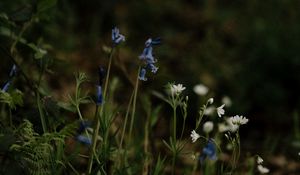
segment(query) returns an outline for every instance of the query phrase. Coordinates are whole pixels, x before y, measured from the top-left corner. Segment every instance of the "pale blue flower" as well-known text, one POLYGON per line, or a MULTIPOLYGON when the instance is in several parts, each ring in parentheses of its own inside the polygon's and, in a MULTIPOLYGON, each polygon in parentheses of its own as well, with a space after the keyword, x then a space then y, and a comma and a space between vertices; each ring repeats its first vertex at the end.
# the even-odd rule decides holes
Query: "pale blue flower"
POLYGON ((82 135, 78 135, 76 138, 76 140, 86 145, 91 145, 92 143, 92 142, 91 138, 89 138, 86 136, 82 135))
POLYGON ((7 92, 9 88, 9 87, 11 84, 11 80, 10 80, 6 82, 2 88, 2 91, 7 92))
POLYGON ((11 69, 10 73, 9 74, 10 77, 14 77, 15 76, 17 72, 17 68, 15 64, 14 64, 12 68, 11 69))
POLYGON ((120 33, 118 28, 116 27, 112 29, 112 40, 114 45, 118 45, 120 43, 125 41, 125 36, 121 34, 120 33))
POLYGON ((155 64, 150 63, 148 65, 147 63, 147 68, 151 70, 152 73, 156 73, 158 69, 159 68, 154 65, 155 64))
POLYGON ((97 88, 96 97, 96 105, 98 106, 102 104, 103 102, 103 98, 102 89, 100 85, 96 85, 98 86, 95 88, 97 88))
POLYGON ((208 142, 203 149, 202 152, 201 156, 199 158, 201 163, 203 163, 203 162, 205 159, 207 157, 212 160, 217 160, 216 149, 216 147, 212 139, 209 139, 208 142))
POLYGON ((147 80, 146 76, 145 78, 146 70, 147 69, 143 68, 140 70, 139 77, 138 76, 139 80, 146 81, 147 81, 147 80))

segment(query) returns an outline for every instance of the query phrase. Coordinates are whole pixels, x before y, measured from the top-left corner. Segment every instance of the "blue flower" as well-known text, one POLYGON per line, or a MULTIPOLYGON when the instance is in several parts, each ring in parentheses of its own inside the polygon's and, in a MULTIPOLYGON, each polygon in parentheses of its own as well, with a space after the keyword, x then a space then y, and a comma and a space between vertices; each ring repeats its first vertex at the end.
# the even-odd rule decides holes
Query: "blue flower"
POLYGON ((153 63, 157 62, 154 58, 152 52, 153 48, 152 50, 152 47, 148 47, 144 48, 144 49, 142 53, 139 57, 140 59, 146 61, 148 63, 153 63))
POLYGON ((158 68, 158 66, 157 68, 154 64, 150 63, 148 65, 147 63, 147 68, 151 70, 151 72, 155 74, 157 72, 158 68))
POLYGON ((101 65, 98 70, 99 80, 99 85, 102 86, 103 85, 103 81, 105 77, 105 71, 103 67, 102 69, 101 65))
POLYGON ((76 135, 76 140, 86 145, 91 145, 92 143, 92 142, 91 138, 89 138, 86 136, 82 135, 78 135, 77 137, 76 135))
POLYGON ((96 85, 98 86, 95 88, 97 88, 96 101, 96 105, 98 106, 102 104, 103 102, 103 100, 102 89, 100 85, 96 85))
POLYGON ((15 64, 14 64, 12 68, 11 69, 10 73, 9 74, 10 77, 14 77, 15 76, 17 72, 17 68, 15 64))
POLYGON ((205 159, 207 157, 212 160, 217 160, 216 149, 216 147, 212 139, 209 139, 208 143, 206 145, 203 149, 202 151, 202 155, 199 158, 199 159, 202 164, 205 159))
POLYGON ((112 29, 112 40, 114 45, 118 45, 120 43, 125 41, 125 36, 121 34, 120 33, 118 28, 116 27, 112 29))
POLYGON ((9 87, 11 84, 11 80, 10 80, 6 82, 2 88, 2 91, 7 92, 9 88, 9 87))
POLYGON ((80 121, 79 127, 77 133, 80 134, 86 130, 86 129, 92 125, 92 122, 90 121, 80 121))
POLYGON ((158 69, 159 68, 154 65, 157 61, 153 56, 153 50, 152 46, 155 45, 157 45, 161 43, 161 39, 159 38, 154 39, 150 38, 145 42, 145 47, 142 53, 139 57, 142 61, 144 61, 146 66, 143 68, 141 70, 139 74, 139 79, 145 81, 148 79, 146 77, 145 79, 146 69, 150 69, 152 73, 156 73, 158 69))
POLYGON ((143 68, 140 70, 139 77, 138 76, 139 80, 146 81, 147 81, 147 80, 146 76, 145 78, 146 70, 147 69, 143 68))

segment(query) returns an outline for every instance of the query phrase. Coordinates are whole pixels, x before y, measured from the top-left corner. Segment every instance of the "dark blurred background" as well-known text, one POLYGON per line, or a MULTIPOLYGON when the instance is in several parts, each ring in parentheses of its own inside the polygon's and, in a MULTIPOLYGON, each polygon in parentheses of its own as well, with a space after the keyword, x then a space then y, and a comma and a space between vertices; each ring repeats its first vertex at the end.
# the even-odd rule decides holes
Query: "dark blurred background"
MULTIPOLYGON (((53 8, 48 9, 46 15, 41 16, 39 22, 33 25, 23 35, 30 41, 40 41, 47 44, 50 57, 54 60, 52 67, 53 72, 48 78, 50 86, 59 93, 66 93, 74 81, 73 73, 79 70, 87 72, 95 77, 96 65, 106 65, 107 56, 102 49, 104 45, 110 46, 111 29, 115 26, 119 27, 122 34, 126 35, 126 43, 121 46, 117 53, 117 62, 114 66, 114 75, 120 76, 125 85, 128 77, 134 77, 135 71, 131 70, 138 60, 138 56, 142 51, 146 39, 150 37, 162 37, 163 44, 154 50, 160 68, 157 75, 148 77, 150 80, 143 84, 143 89, 162 91, 164 86, 168 82, 183 83, 187 88, 186 95, 190 96, 190 116, 197 115, 199 97, 193 91, 193 86, 200 83, 205 84, 210 90, 209 94, 203 98, 214 97, 217 104, 221 104, 221 98, 226 95, 232 99, 232 107, 226 109, 226 115, 240 114, 248 117, 250 121, 243 133, 254 141, 258 139, 265 139, 267 134, 279 139, 293 137, 295 117, 300 108, 300 55, 299 51, 300 45, 300 1, 296 0, 247 0, 220 0, 188 0, 184 1, 174 0, 141 0, 137 1, 95 0, 84 1, 60 0, 53 8)), ((9 14, 14 14, 21 8, 34 3, 34 1, 18 0, 11 1, 3 0, 0 3, 0 11, 9 14)), ((6 81, 7 73, 11 63, 2 54, 0 69, 0 81, 1 85, 6 81)), ((1 45, 8 46, 5 37, 1 35, 1 45)), ((283 139, 282 143, 291 141, 283 139)), ((97 77, 92 78, 95 82, 97 77)))

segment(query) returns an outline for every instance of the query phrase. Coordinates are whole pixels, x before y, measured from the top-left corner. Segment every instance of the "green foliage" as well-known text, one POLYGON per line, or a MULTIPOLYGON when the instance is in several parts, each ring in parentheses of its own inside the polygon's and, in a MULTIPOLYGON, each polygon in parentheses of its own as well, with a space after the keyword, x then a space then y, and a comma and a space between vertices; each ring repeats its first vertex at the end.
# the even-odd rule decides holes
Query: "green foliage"
POLYGON ((14 90, 9 93, 5 92, 0 90, 0 101, 1 103, 5 103, 12 109, 16 109, 17 104, 18 106, 22 106, 23 104, 23 93, 20 91, 16 89, 17 90, 14 90))

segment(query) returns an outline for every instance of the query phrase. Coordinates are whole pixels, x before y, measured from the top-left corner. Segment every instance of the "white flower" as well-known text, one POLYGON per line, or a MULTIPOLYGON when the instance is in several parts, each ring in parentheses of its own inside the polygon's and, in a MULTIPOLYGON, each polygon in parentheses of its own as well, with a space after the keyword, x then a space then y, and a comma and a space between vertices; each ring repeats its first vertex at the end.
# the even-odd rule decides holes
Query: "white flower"
POLYGON ((234 125, 232 121, 233 119, 233 117, 229 117, 231 118, 227 118, 226 121, 226 123, 229 125, 226 126, 229 131, 232 132, 236 132, 239 127, 239 125, 234 125))
POLYGON ((197 139, 201 137, 200 136, 199 134, 194 131, 196 130, 194 130, 192 131, 190 136, 191 136, 193 144, 195 142, 196 142, 197 139))
POLYGON ((215 107, 214 106, 210 106, 204 109, 204 114, 209 116, 210 114, 211 116, 214 112, 215 111, 215 107))
POLYGON ((260 173, 263 174, 269 173, 269 169, 265 167, 261 166, 263 165, 258 165, 257 168, 260 173))
POLYGON ((198 95, 203 96, 207 94, 209 90, 206 86, 202 84, 197 84, 199 85, 194 86, 193 91, 194 89, 194 92, 198 95))
POLYGON ((223 123, 219 123, 221 124, 218 124, 218 128, 219 132, 222 132, 220 133, 228 131, 229 129, 230 128, 223 123))
POLYGON ((222 106, 221 104, 221 106, 217 108, 217 113, 220 118, 223 114, 224 116, 225 110, 223 109, 225 105, 224 103, 222 106))
POLYGON ((259 156, 257 156, 257 164, 262 164, 263 163, 263 159, 259 156))
POLYGON ((231 100, 228 96, 224 96, 221 101, 223 102, 221 103, 223 103, 228 107, 230 107, 232 105, 232 101, 231 100))
POLYGON ((245 124, 249 121, 246 117, 235 115, 237 116, 231 117, 231 121, 233 125, 241 125, 245 124))
POLYGON ((209 98, 207 102, 208 104, 212 104, 214 101, 214 99, 213 98, 209 98))
POLYGON ((177 95, 181 94, 184 89, 185 91, 185 86, 184 88, 182 84, 177 84, 179 85, 171 85, 170 90, 172 95, 177 95))
POLYGON ((203 131, 206 133, 210 133, 213 129, 214 125, 213 122, 209 121, 208 121, 204 123, 203 127, 203 131))

